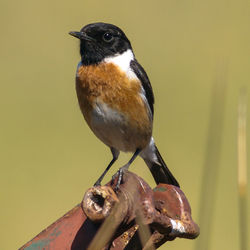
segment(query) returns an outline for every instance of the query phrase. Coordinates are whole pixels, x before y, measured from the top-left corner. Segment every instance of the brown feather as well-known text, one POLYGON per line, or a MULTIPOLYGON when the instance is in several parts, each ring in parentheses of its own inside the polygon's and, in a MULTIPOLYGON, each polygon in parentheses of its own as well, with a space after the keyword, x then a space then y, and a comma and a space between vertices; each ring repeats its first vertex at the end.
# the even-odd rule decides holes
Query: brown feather
MULTIPOLYGON (((91 129, 91 112, 95 107, 97 100, 107 104, 112 109, 124 115, 127 119, 127 128, 128 134, 124 136, 134 136, 138 137, 137 143, 138 145, 133 145, 133 148, 136 147, 144 148, 148 144, 152 134, 152 122, 147 105, 141 95, 141 86, 139 80, 135 79, 129 79, 124 72, 121 71, 117 66, 112 63, 101 63, 96 65, 80 66, 77 73, 76 82, 76 86, 77 94, 81 110, 87 122, 91 129)), ((133 143, 132 138, 130 143, 133 143)))

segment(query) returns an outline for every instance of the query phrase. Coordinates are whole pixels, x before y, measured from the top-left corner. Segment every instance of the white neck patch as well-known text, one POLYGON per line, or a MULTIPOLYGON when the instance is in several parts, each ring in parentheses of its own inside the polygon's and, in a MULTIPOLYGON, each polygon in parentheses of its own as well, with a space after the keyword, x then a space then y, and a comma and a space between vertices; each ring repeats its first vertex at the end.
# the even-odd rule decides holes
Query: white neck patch
POLYGON ((126 73, 127 77, 131 79, 137 79, 137 77, 133 71, 130 67, 130 63, 133 59, 134 61, 134 55, 131 49, 128 49, 128 50, 122 53, 123 54, 118 54, 111 57, 105 58, 104 61, 106 63, 112 63, 119 67, 119 68, 122 72, 126 73))

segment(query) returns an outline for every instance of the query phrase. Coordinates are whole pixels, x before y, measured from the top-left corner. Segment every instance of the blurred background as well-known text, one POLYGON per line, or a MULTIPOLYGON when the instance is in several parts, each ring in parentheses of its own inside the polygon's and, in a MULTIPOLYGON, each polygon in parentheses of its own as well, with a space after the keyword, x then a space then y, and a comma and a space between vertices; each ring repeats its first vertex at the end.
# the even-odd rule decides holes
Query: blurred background
MULTIPOLYGON (((88 23, 100 21, 112 23, 122 28, 131 41, 137 58, 147 72, 153 86, 156 100, 155 109, 154 132, 155 140, 162 155, 178 180, 191 205, 193 218, 198 223, 207 217, 211 223, 211 236, 209 240, 209 249, 240 250, 239 213, 237 182, 237 115, 239 91, 242 86, 248 87, 250 83, 250 2, 245 0, 177 1, 169 0, 147 1, 92 1, 88 0, 56 1, 45 0, 41 1, 14 1, 0 0, 0 27, 1 32, 0 49, 0 110, 1 114, 0 133, 0 195, 1 199, 0 218, 0 250, 17 249, 81 201, 85 190, 93 184, 102 172, 111 158, 110 150, 96 138, 87 126, 80 112, 75 92, 74 81, 76 66, 80 59, 79 52, 79 41, 68 35, 68 31, 77 30, 88 23), (210 210, 200 215, 201 200, 205 204, 209 190, 210 210), (211 182, 204 188, 205 179, 211 182)), ((203 246, 197 247, 197 241, 177 239, 160 248, 176 250, 202 250, 203 246)), ((154 182, 142 159, 137 159, 130 169, 143 177, 154 187, 154 182)), ((131 154, 122 154, 119 160, 104 181, 106 181, 130 158, 131 154)), ((250 114, 250 98, 247 99, 248 119, 250 114)), ((250 132, 246 138, 249 144, 250 132)))

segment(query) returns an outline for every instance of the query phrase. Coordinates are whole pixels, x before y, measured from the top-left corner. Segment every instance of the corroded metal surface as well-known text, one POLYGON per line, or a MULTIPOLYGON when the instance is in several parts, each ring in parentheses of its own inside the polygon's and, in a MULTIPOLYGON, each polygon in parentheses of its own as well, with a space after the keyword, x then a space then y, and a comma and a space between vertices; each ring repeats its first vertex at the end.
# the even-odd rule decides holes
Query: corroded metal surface
POLYGON ((89 222, 87 218, 83 212, 81 206, 79 204, 66 214, 43 231, 33 239, 22 247, 19 249, 31 250, 54 249, 52 250, 73 249, 78 249, 77 246, 81 245, 82 242, 87 242, 91 241, 97 230, 95 226, 90 222, 89 222))
POLYGON ((157 248, 167 241, 173 240, 177 237, 193 239, 199 235, 199 228, 193 221, 191 215, 191 209, 187 200, 183 192, 178 188, 174 186, 165 184, 159 184, 153 191, 150 187, 144 180, 131 172, 126 172, 123 178, 123 182, 116 193, 115 191, 116 180, 104 186, 93 187, 87 190, 81 204, 77 206, 21 248, 26 250, 37 249, 88 249, 111 249, 115 250, 126 249, 149 249, 153 246, 157 248), (143 241, 145 246, 142 246, 138 231, 145 226, 149 227, 151 232, 143 241))

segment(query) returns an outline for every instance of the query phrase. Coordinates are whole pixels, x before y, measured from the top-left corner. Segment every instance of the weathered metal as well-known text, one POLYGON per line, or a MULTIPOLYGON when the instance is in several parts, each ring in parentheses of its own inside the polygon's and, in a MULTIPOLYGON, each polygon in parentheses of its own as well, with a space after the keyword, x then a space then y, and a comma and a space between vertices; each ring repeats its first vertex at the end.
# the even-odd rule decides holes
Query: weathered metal
POLYGON ((199 235, 199 228, 193 221, 191 217, 191 210, 187 199, 182 191, 178 188, 174 186, 165 184, 159 184, 153 191, 150 187, 144 180, 131 172, 126 172, 123 177, 123 181, 116 193, 115 191, 116 180, 104 186, 92 187, 86 192, 81 205, 78 205, 60 219, 43 231, 36 237, 21 248, 26 250, 39 249, 92 249, 96 250, 103 249, 110 249, 114 250, 127 249, 152 249, 157 248, 164 243, 177 237, 193 239, 199 235))

